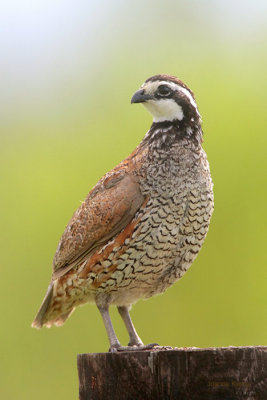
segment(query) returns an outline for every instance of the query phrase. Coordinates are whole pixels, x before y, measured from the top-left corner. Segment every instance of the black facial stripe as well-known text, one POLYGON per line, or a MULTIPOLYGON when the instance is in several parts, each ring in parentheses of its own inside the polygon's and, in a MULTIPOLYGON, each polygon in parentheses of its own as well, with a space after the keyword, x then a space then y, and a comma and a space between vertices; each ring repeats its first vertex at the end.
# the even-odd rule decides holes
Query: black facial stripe
POLYGON ((191 104, 190 100, 183 92, 179 91, 180 92, 175 92, 173 98, 176 102, 177 104, 181 106, 185 117, 187 118, 196 116, 196 111, 195 107, 191 104))
POLYGON ((170 95, 171 93, 172 95, 172 90, 169 85, 164 84, 160 84, 157 89, 156 93, 160 96, 165 97, 170 95))

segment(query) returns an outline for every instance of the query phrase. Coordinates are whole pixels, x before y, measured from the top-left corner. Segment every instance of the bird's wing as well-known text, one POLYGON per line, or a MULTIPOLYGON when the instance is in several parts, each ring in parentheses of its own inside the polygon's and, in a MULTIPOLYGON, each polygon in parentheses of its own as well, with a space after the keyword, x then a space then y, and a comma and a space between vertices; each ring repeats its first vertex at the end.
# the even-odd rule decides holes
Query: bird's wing
POLYGON ((87 259, 90 254, 120 232, 129 223, 143 203, 145 199, 141 192, 137 177, 128 173, 124 170, 116 171, 103 177, 89 194, 86 199, 75 213, 66 228, 59 243, 53 262, 53 278, 55 279, 63 275, 73 267, 87 259))

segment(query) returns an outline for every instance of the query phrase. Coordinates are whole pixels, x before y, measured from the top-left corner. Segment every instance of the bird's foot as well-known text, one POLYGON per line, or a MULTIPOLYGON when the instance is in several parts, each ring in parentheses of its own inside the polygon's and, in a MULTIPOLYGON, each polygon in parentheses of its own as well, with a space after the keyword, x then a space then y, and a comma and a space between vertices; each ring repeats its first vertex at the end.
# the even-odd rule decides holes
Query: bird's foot
POLYGON ((145 345, 141 344, 139 345, 135 345, 121 346, 122 345, 116 346, 118 345, 110 347, 109 352, 115 352, 132 351, 140 351, 153 349, 156 346, 160 346, 156 343, 150 343, 152 344, 145 345))

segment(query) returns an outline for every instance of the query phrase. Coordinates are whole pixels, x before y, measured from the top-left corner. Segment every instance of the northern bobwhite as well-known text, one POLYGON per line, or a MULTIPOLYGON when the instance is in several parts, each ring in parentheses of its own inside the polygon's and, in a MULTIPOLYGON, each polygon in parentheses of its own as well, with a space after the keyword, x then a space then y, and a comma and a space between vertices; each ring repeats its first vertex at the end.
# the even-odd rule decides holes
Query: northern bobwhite
POLYGON ((146 348, 137 334, 129 315, 130 306, 141 298, 147 298, 163 292, 185 273, 196 257, 205 239, 213 209, 213 198, 212 183, 207 157, 201 145, 202 141, 201 118, 192 91, 178 78, 167 75, 157 75, 148 79, 132 97, 131 103, 143 103, 153 116, 153 123, 140 144, 127 158, 102 178, 90 192, 85 200, 72 217, 59 243, 53 262, 53 276, 46 295, 32 326, 38 328, 43 326, 62 325, 74 309, 79 305, 90 302, 95 302, 103 318, 112 351, 128 349, 146 348), (129 333, 130 341, 128 347, 121 346, 114 331, 109 314, 109 305, 116 305, 129 333))

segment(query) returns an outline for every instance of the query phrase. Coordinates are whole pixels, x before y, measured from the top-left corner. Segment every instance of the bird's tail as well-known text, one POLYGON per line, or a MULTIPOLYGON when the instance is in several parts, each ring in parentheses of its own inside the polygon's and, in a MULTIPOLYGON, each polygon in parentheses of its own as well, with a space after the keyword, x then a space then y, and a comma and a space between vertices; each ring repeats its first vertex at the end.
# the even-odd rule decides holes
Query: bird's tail
POLYGON ((50 327, 53 325, 59 326, 63 325, 65 321, 70 315, 75 308, 76 307, 70 307, 66 312, 62 314, 58 313, 52 313, 52 316, 51 313, 51 307, 50 307, 53 296, 54 282, 52 281, 49 286, 47 292, 39 310, 31 326, 34 328, 40 329, 43 326, 50 327))
POLYGON ((48 288, 47 292, 39 310, 31 326, 38 329, 42 327, 45 323, 46 321, 45 317, 52 298, 53 292, 53 282, 51 282, 48 288))

